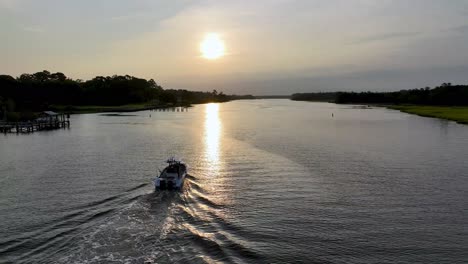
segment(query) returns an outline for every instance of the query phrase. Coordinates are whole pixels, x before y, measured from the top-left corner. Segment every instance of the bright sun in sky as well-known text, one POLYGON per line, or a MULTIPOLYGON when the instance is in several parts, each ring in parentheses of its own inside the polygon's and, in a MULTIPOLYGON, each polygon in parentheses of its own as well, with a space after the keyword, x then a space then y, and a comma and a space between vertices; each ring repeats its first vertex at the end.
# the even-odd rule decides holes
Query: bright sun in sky
POLYGON ((215 33, 207 33, 204 38, 200 45, 200 49, 203 58, 213 60, 217 59, 221 57, 225 54, 225 48, 223 40, 220 38, 219 34, 215 33))

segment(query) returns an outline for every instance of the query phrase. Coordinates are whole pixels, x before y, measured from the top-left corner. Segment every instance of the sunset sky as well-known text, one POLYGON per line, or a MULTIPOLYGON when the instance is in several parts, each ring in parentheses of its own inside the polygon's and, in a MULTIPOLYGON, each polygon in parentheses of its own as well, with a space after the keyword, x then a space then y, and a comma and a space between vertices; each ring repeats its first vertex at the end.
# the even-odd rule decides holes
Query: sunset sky
POLYGON ((145 78, 153 78, 165 88, 200 90, 218 89, 227 93, 276 94, 290 94, 295 92, 353 90, 396 90, 438 85, 443 82, 468 84, 468 0, 271 0, 267 1, 185 0, 162 1, 150 0, 0 0, 0 74, 18 75, 25 72, 30 73, 43 70, 60 71, 72 78, 88 79, 98 75, 127 74, 145 78), (216 49, 211 57, 201 52, 201 46, 206 37, 217 40, 207 45, 216 49))

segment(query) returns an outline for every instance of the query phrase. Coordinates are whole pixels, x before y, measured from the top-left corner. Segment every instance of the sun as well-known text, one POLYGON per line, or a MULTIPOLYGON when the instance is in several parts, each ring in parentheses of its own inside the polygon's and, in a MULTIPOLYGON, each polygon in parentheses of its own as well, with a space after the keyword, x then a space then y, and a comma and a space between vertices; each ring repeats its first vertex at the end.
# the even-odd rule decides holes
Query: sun
POLYGON ((225 55, 225 48, 223 40, 220 38, 219 34, 215 33, 207 33, 204 38, 202 42, 200 44, 200 51, 202 55, 203 58, 213 60, 217 59, 225 55))

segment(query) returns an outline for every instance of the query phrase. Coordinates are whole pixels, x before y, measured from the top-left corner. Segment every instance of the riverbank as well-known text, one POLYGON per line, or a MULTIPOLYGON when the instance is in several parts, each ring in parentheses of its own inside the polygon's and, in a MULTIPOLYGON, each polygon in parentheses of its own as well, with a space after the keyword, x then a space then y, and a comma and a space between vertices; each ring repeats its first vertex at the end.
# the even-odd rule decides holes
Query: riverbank
POLYGON ((196 101, 181 103, 180 104, 164 103, 155 104, 150 102, 137 104, 130 104, 114 106, 85 105, 72 106, 58 105, 52 105, 49 110, 50 110, 62 113, 77 114, 95 113, 112 112, 132 112, 148 110, 157 109, 164 109, 180 107, 187 108, 197 104, 216 103, 223 103, 232 101, 237 100, 251 100, 256 98, 248 96, 234 96, 237 97, 233 99, 229 99, 214 101, 196 101))
MULTIPOLYGON (((181 107, 181 106, 163 105, 153 105, 145 103, 140 104, 131 104, 116 106, 69 106, 56 105, 52 106, 52 110, 59 112, 64 112, 72 114, 98 113, 109 112, 131 112, 142 111, 146 110, 164 108, 177 107, 181 107)), ((184 107, 189 107, 192 105, 183 106, 184 107)))
POLYGON ((468 124, 468 107, 463 107, 441 106, 428 106, 406 105, 393 105, 391 106, 387 106, 388 108, 401 111, 406 113, 415 114, 420 116, 438 118, 450 120, 455 121, 462 124, 468 124))

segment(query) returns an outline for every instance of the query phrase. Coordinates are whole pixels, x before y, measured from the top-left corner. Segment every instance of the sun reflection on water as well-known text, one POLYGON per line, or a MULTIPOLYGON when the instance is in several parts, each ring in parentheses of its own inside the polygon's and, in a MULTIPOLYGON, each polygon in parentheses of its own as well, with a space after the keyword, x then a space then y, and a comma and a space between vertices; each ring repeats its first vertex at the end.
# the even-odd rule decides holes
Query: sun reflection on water
POLYGON ((220 143, 221 131, 222 125, 219 116, 219 104, 211 103, 206 105, 205 112, 205 153, 207 161, 212 169, 216 169, 219 165, 220 155, 220 143))
MULTIPOLYGON (((220 114, 221 105, 216 103, 210 103, 205 106, 204 141, 204 169, 203 173, 207 180, 205 185, 203 186, 205 191, 203 195, 212 203, 219 206, 233 203, 231 192, 230 190, 226 188, 226 176, 225 165, 226 153, 224 149, 226 142, 223 136, 223 123, 220 114)), ((220 211, 216 210, 208 205, 203 209, 211 212, 222 219, 228 218, 228 213, 224 210, 220 211)), ((199 207, 203 208, 206 205, 200 204, 199 207)))

